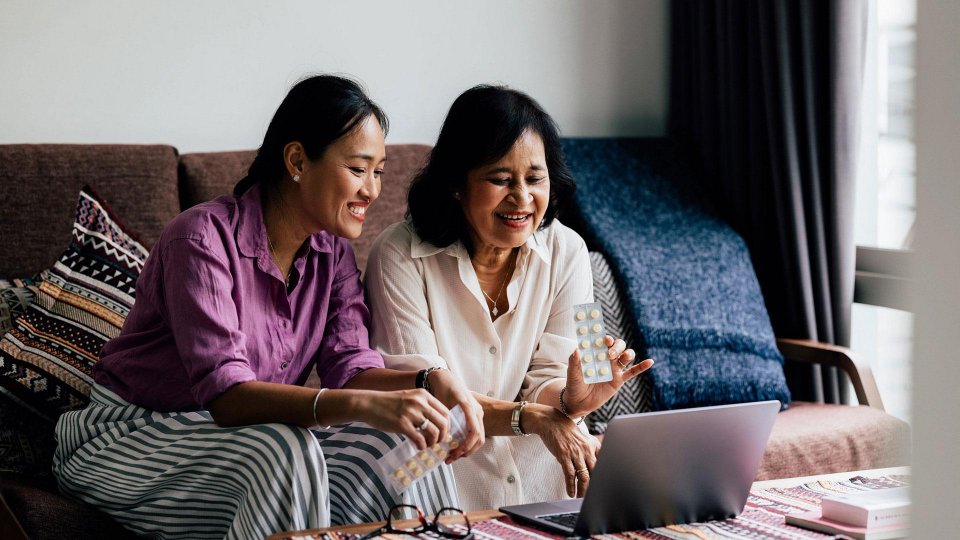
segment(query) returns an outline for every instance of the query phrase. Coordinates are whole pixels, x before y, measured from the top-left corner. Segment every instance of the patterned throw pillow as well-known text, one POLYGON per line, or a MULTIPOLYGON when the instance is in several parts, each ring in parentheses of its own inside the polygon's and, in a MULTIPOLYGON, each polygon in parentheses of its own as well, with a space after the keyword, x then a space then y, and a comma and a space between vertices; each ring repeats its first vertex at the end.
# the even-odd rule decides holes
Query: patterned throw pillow
POLYGON ((92 369, 105 342, 119 334, 123 322, 134 302, 134 286, 149 251, 116 219, 103 201, 88 185, 81 190, 70 245, 53 267, 41 273, 35 301, 0 340, 0 398, 8 404, 12 403, 49 422, 54 422, 62 412, 85 407, 93 383, 92 369))
MULTIPOLYGON (((607 325, 608 334, 616 338, 623 339, 628 347, 640 350, 642 345, 635 334, 633 326, 628 323, 629 311, 618 288, 609 264, 602 253, 590 251, 589 255, 593 279, 595 300, 601 305, 607 325)), ((604 433, 609 422, 617 415, 653 411, 650 378, 643 374, 628 381, 601 407, 587 416, 585 420, 590 432, 595 435, 604 433)))
POLYGON ((24 278, 26 279, 0 279, 0 334, 6 333, 12 328, 14 320, 25 312, 26 308, 32 303, 36 295, 37 283, 34 279, 24 278))

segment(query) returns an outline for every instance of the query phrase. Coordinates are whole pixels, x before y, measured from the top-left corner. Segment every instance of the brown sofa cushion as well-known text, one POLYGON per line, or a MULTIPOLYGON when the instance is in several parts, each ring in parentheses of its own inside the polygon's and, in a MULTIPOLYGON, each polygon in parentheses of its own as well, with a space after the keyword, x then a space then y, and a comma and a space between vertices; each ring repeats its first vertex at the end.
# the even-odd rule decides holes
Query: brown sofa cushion
POLYGON ((0 231, 0 277, 10 278, 31 276, 53 264, 69 242, 77 195, 84 184, 92 185, 110 204, 112 209, 150 245, 156 240, 164 225, 179 213, 179 199, 176 191, 177 153, 173 147, 158 145, 45 145, 0 145, 0 200, 5 201, 0 231))
MULTIPOLYGON (((430 146, 421 144, 386 145, 387 158, 380 196, 367 215, 361 236, 352 242, 360 269, 364 268, 370 248, 377 237, 387 226, 403 219, 406 209, 406 196, 409 183, 415 173, 424 165, 430 146)), ((181 157, 179 166, 181 203, 185 209, 197 204, 231 192, 237 181, 244 176, 255 155, 255 151, 241 151, 185 154, 181 157)))
POLYGON ((225 194, 232 193, 234 185, 245 175, 256 154, 254 150, 201 153, 190 153, 181 155, 179 165, 179 182, 180 202, 183 210, 225 194))
POLYGON ((758 475, 757 480, 795 477, 905 465, 909 465, 910 445, 910 429, 908 424, 880 410, 865 406, 833 405, 793 401, 789 409, 779 413, 765 451, 758 475))

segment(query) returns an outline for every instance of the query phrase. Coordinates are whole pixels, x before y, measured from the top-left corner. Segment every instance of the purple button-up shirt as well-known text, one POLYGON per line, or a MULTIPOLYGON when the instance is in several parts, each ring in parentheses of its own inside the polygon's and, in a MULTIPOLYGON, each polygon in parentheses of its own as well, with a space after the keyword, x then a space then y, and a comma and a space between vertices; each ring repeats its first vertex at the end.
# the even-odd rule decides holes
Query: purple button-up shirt
POLYGON ((186 411, 206 408, 212 400, 237 383, 251 381, 302 384, 314 364, 325 388, 338 388, 365 369, 383 366, 382 356, 369 348, 367 328, 369 317, 352 248, 346 240, 324 232, 311 235, 293 261, 298 283, 288 295, 283 279, 270 254, 261 205, 260 187, 254 186, 238 199, 226 196, 188 209, 168 224, 150 254, 136 286, 136 301, 118 337, 106 344, 94 369, 95 382, 111 389, 127 401, 157 411, 186 411))

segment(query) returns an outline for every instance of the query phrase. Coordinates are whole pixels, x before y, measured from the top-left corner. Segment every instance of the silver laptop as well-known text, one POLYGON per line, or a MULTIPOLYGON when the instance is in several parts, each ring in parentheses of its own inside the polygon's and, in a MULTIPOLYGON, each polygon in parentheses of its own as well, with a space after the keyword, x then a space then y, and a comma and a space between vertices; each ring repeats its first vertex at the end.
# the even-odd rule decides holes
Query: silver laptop
POLYGON ((500 511, 521 522, 568 536, 586 536, 734 517, 743 510, 780 405, 776 400, 769 401, 617 416, 609 423, 585 498, 500 507, 500 511))

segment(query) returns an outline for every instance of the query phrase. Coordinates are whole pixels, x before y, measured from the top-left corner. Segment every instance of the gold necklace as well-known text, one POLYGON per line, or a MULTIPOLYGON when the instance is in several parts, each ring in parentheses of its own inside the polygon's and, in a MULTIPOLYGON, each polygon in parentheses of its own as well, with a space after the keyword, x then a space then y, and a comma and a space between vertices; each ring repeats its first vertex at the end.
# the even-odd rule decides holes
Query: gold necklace
MULTIPOLYGON (((497 305, 501 297, 506 284, 509 279, 511 272, 508 270, 505 275, 495 301, 493 298, 492 298, 485 292, 481 285, 481 291, 484 296, 492 303, 491 314, 495 318, 499 313, 497 305)), ((509 263, 508 268, 509 270, 509 263)))
MULTIPOLYGON (((268 230, 267 234, 268 238, 268 245, 273 256, 276 265, 280 270, 280 264, 279 257, 273 243, 268 230)), ((293 269, 293 265, 291 262, 291 266, 286 273, 284 280, 285 286, 289 286, 290 275, 293 269)), ((283 205, 282 196, 278 194, 278 200, 281 207, 280 214, 280 220, 283 221, 283 205)))
MULTIPOLYGON (((279 257, 277 254, 271 239, 268 232, 268 244, 273 255, 274 260, 277 265, 279 270, 279 257)), ((289 280, 293 265, 291 263, 291 268, 289 269, 284 277, 284 282, 286 286, 289 286, 289 280)))

